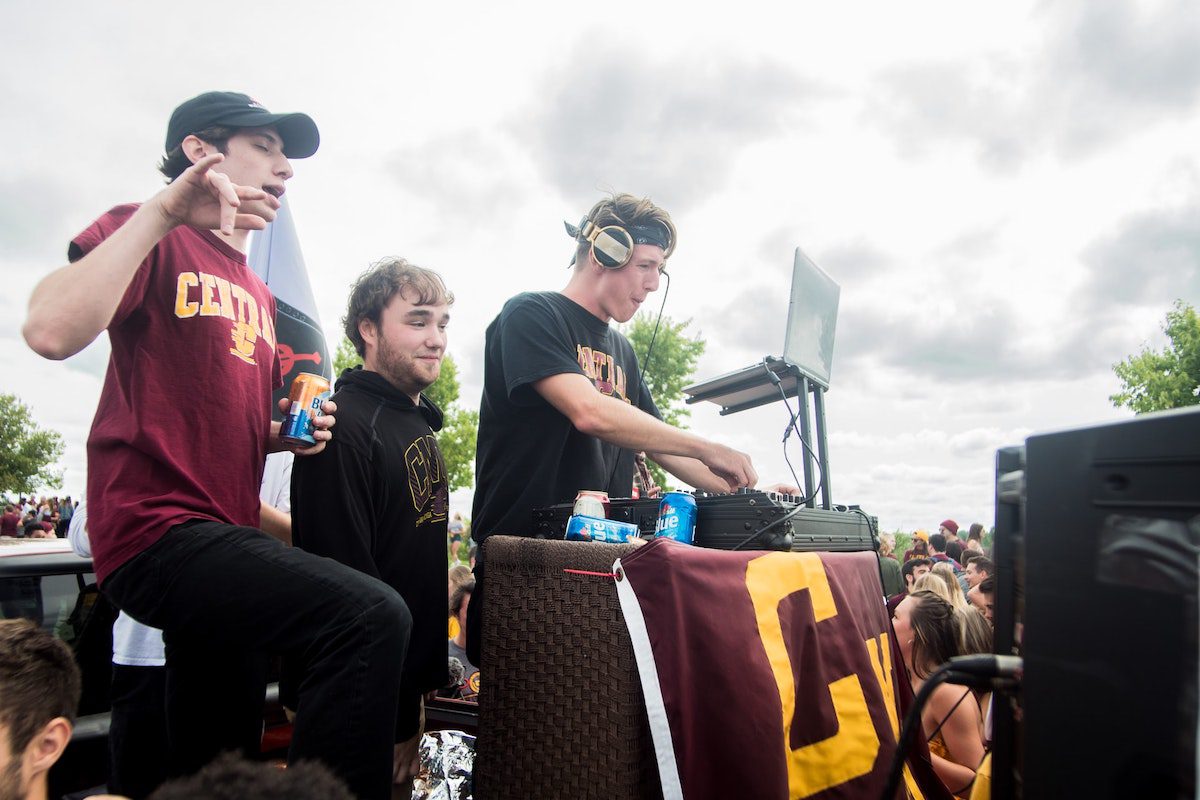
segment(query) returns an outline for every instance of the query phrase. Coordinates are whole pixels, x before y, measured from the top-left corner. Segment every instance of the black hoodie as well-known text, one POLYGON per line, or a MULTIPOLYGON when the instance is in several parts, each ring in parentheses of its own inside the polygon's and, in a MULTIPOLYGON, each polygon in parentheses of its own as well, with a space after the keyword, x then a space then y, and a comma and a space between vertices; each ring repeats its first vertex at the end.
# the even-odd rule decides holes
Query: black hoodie
POLYGON ((417 701, 421 693, 447 685, 446 570, 448 487, 444 464, 433 433, 442 427, 442 412, 423 395, 418 405, 376 373, 357 368, 342 372, 333 398, 338 407, 332 439, 319 455, 296 458, 292 475, 293 544, 312 553, 329 557, 384 581, 400 594, 412 614, 413 626, 403 670, 397 741, 404 741, 418 730, 417 701))

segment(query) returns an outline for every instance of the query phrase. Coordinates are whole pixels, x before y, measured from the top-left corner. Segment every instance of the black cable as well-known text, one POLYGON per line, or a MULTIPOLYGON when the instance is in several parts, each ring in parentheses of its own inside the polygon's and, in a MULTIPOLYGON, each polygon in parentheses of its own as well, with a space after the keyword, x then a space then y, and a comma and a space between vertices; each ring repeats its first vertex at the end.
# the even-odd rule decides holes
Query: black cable
MULTIPOLYGON (((952 658, 929 675, 915 697, 906 715, 888 773, 881 800, 894 800, 901 779, 908 743, 914 731, 921 723, 921 711, 936 687, 945 682, 977 688, 990 688, 998 691, 1016 686, 1022 669, 1022 661, 1019 657, 990 654, 977 654, 952 658)), ((897 665, 898 676, 907 679, 897 665)))
MULTIPOLYGON (((823 484, 824 475, 820 465, 820 460, 804 440, 803 436, 797 436, 800 442, 817 464, 821 473, 816 487, 810 495, 801 499, 793 510, 757 529, 731 549, 738 551, 770 529, 790 520, 804 510, 820 491, 823 484)), ((763 366, 769 378, 779 391, 789 414, 789 421, 785 429, 782 441, 784 458, 798 487, 800 483, 787 452, 787 441, 792 432, 797 429, 797 416, 791 407, 781 381, 764 360, 763 366)))
MULTIPOLYGON (((667 285, 663 295, 652 336, 647 348, 644 361, 639 361, 638 375, 635 385, 640 394, 643 387, 643 382, 660 326, 666 301, 669 294, 670 282, 670 274, 663 269, 660 274, 667 278, 667 285)), ((608 479, 605 484, 605 490, 611 485, 619 465, 623 449, 618 447, 618 452, 608 479)), ((645 390, 649 395, 649 387, 645 385, 645 390)))

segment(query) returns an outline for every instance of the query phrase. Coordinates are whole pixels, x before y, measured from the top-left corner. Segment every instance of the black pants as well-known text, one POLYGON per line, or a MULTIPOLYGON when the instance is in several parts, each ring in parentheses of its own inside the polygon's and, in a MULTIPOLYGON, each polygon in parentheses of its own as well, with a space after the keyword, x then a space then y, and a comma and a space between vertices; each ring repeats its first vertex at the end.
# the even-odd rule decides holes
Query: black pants
POLYGON ((110 767, 108 791, 137 800, 141 800, 153 792, 167 777, 168 754, 165 706, 166 671, 164 667, 112 664, 112 704, 109 737, 110 767))
POLYGON ((337 562, 288 547, 257 529, 196 520, 172 528, 163 538, 108 576, 101 587, 114 603, 140 622, 163 630, 167 656, 166 701, 171 774, 188 774, 205 765, 222 750, 257 751, 260 740, 267 653, 296 654, 308 668, 299 685, 299 697, 289 760, 319 759, 345 780, 356 797, 367 799, 391 797, 393 736, 402 665, 412 625, 410 612, 398 594, 384 583, 337 562))

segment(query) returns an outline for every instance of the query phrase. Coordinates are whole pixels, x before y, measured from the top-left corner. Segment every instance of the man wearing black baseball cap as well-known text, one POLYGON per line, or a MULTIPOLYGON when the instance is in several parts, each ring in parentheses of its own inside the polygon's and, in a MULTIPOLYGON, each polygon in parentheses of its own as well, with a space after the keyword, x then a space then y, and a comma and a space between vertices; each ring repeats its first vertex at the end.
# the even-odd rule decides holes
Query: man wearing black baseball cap
MULTIPOLYGON (((359 798, 390 798, 395 714, 411 616, 394 589, 352 568, 287 547, 261 530, 258 490, 267 451, 284 449, 270 413, 270 393, 281 384, 272 293, 245 264, 249 230, 262 230, 274 217, 292 169, 290 159, 312 155, 320 141, 315 123, 304 114, 273 114, 246 95, 213 91, 184 102, 171 117, 161 166, 170 184, 144 203, 115 206, 71 240, 68 265, 48 274, 34 289, 22 334, 35 352, 59 360, 81 351, 105 329, 111 344, 110 363, 88 443, 88 509, 95 573, 106 595, 136 620, 165 631, 170 771, 192 773, 224 749, 258 752, 267 654, 289 652, 305 663, 290 757, 322 760, 342 776, 359 798)), ((336 405, 326 402, 316 424, 316 445, 296 455, 319 453, 329 439, 336 405)))
POLYGON ((177 107, 169 120, 166 142, 167 153, 181 145, 187 136, 214 125, 220 125, 235 128, 274 127, 282 137, 284 154, 291 159, 302 159, 313 155, 319 147, 319 134, 316 125, 308 115, 301 113, 273 114, 256 100, 245 94, 225 91, 204 92, 177 107))

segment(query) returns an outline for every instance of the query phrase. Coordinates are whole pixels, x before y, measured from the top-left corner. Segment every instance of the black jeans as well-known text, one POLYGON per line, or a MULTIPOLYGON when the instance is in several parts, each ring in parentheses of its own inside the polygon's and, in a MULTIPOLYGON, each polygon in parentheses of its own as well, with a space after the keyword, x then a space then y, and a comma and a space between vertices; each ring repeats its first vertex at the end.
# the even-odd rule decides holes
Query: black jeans
POLYGON ((163 630, 167 656, 166 699, 171 773, 193 773, 226 748, 257 752, 261 732, 266 656, 273 653, 296 655, 308 668, 298 687, 299 699, 289 760, 321 760, 345 781, 357 798, 390 798, 393 740, 402 666, 413 621, 407 607, 391 586, 339 563, 288 547, 259 530, 207 521, 193 521, 173 527, 163 538, 109 575, 101 587, 115 604, 139 621, 163 630))
POLYGON ((154 666, 135 666, 112 664, 111 719, 109 734, 110 774, 107 788, 110 792, 138 800, 147 797, 166 779, 169 758, 165 708, 165 668, 154 666))

